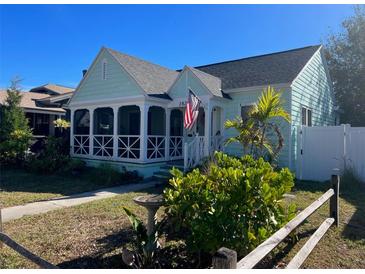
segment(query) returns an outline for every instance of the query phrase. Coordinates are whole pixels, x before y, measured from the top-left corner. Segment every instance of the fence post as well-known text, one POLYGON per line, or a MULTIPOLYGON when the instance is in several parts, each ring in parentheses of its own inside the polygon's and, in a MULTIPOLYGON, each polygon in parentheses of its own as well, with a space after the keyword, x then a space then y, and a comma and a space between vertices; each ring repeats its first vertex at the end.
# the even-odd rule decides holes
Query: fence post
POLYGON ((212 263, 214 269, 236 269, 237 267, 237 255, 236 251, 223 247, 222 247, 214 254, 212 263))
POLYGON ((334 223, 337 227, 339 224, 339 188, 340 182, 339 169, 334 169, 333 175, 331 177, 331 187, 332 187, 334 191, 334 195, 330 198, 330 217, 334 218, 335 222, 334 223))
MULTIPOLYGON (((4 232, 3 231, 2 216, 2 206, 0 202, 0 233, 4 232)), ((1 240, 0 242, 0 248, 4 247, 3 246, 3 244, 1 240)))

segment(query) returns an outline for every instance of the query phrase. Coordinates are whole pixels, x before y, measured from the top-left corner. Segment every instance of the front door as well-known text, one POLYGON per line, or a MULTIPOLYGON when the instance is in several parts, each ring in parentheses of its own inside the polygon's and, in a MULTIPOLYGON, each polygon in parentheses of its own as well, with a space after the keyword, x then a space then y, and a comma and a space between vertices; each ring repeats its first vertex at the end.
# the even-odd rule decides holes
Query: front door
POLYGON ((183 117, 183 112, 179 109, 174 109, 171 111, 170 118, 170 130, 169 151, 169 155, 171 160, 175 160, 184 158, 183 157, 183 150, 184 138, 183 117))

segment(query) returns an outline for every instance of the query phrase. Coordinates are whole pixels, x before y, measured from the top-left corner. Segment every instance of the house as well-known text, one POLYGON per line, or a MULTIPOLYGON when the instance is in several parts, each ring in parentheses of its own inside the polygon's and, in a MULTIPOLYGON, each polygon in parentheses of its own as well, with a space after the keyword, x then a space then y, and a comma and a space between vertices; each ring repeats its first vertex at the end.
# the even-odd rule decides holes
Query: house
MULTIPOLYGON (((59 118, 67 119, 67 111, 64 109, 75 89, 53 84, 47 84, 42 86, 33 88, 27 92, 22 92, 22 97, 20 105, 24 110, 26 117, 28 118, 29 124, 35 137, 42 137, 50 135, 55 135, 55 129, 53 121, 59 118)), ((0 90, 0 106, 5 102, 7 95, 6 90, 0 90)))
POLYGON ((255 103, 265 87, 270 85, 283 91, 286 110, 291 114, 291 123, 279 121, 284 140, 284 147, 279 157, 279 166, 286 166, 295 172, 297 153, 297 129, 299 125, 334 125, 336 118, 335 104, 332 86, 322 46, 318 45, 196 67, 185 66, 182 70, 175 71, 105 47, 101 49, 75 91, 68 105, 71 112, 71 155, 85 159, 91 165, 97 165, 102 162, 106 161, 113 165, 139 171, 143 175, 147 177, 157 174, 169 164, 179 165, 178 159, 185 168, 189 168, 197 164, 201 158, 210 154, 215 150, 223 150, 229 154, 242 155, 242 150, 240 144, 222 145, 224 139, 235 134, 233 129, 228 130, 224 129, 224 121, 244 114, 248 107, 255 103), (189 132, 183 128, 184 109, 190 88, 199 97, 202 103, 197 122, 189 132))

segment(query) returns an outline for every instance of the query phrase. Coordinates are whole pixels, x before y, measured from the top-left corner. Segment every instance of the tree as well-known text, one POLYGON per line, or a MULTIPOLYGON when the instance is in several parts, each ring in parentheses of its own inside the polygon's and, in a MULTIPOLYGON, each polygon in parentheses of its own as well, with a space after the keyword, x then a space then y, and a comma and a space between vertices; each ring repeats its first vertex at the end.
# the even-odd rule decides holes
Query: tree
POLYGON ((7 97, 1 109, 0 134, 0 160, 3 162, 16 163, 23 159, 26 151, 27 151, 32 134, 23 110, 20 106, 21 96, 19 86, 20 79, 16 79, 11 82, 11 86, 7 90, 7 97))
POLYGON ((342 22, 342 32, 336 34, 332 34, 327 38, 326 49, 326 57, 328 61, 329 71, 334 84, 334 90, 337 102, 340 108, 340 118, 342 123, 349 123, 354 126, 365 126, 365 6, 356 6, 354 10, 354 15, 342 22))
POLYGON ((284 142, 278 123, 278 118, 281 118, 290 123, 290 115, 286 111, 284 107, 284 102, 281 96, 281 92, 277 91, 272 87, 268 86, 263 92, 257 103, 251 107, 244 121, 241 116, 233 120, 227 120, 225 124, 225 128, 233 128, 238 131, 238 135, 228 139, 226 143, 238 142, 242 144, 244 151, 249 151, 255 158, 264 157, 269 155, 271 159, 275 159, 279 153, 283 146, 284 142))

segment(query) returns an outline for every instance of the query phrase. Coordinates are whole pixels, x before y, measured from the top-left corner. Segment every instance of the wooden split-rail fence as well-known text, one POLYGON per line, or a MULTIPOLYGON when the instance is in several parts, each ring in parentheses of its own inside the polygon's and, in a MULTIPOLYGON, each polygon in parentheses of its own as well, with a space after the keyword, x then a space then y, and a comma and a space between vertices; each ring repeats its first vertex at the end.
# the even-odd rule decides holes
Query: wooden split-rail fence
POLYGON ((338 173, 338 170, 334 170, 336 174, 331 176, 332 187, 319 198, 306 208, 290 221, 241 260, 237 262, 237 255, 236 251, 223 247, 217 251, 213 258, 213 268, 220 269, 252 269, 277 246, 292 232, 317 210, 328 200, 330 208, 329 216, 319 227, 299 251, 289 263, 286 268, 291 269, 297 269, 301 266, 317 244, 327 231, 333 224, 338 226, 339 222, 339 185, 340 181, 338 173))

